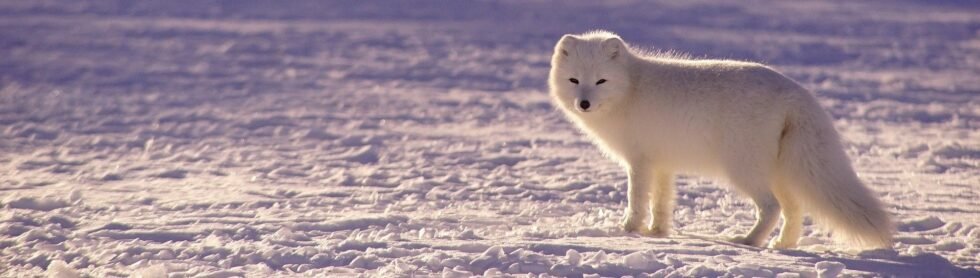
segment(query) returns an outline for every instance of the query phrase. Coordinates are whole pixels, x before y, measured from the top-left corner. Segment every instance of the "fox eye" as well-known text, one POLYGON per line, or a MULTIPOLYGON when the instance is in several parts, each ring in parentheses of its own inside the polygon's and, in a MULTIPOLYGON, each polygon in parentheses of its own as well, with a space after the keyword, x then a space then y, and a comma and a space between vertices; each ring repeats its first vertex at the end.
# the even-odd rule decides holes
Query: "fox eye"
POLYGON ((604 79, 599 79, 596 83, 596 85, 599 85, 604 83, 608 80, 604 79))
POLYGON ((569 81, 575 84, 579 84, 579 80, 575 78, 570 78, 569 81))

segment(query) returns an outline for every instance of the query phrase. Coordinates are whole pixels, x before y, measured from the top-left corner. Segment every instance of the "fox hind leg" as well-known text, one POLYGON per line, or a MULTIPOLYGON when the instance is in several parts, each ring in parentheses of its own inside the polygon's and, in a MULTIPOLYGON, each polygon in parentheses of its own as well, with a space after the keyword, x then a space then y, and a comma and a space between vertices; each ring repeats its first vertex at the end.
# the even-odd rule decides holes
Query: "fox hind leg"
POLYGON ((771 245, 772 248, 783 249, 795 248, 802 233, 803 215, 800 206, 795 197, 790 194, 785 187, 778 187, 782 185, 778 184, 772 189, 782 209, 782 214, 783 222, 779 236, 771 245))
MULTIPOLYGON (((741 191, 750 197, 754 203, 756 208, 756 221, 749 233, 744 236, 736 237, 732 241, 736 243, 758 247, 766 243, 770 234, 777 224, 780 210, 780 204, 771 190, 769 183, 759 177, 767 177, 767 175, 743 175, 731 177, 734 184, 741 191)), ((741 172, 746 174, 753 172, 741 172)))
POLYGON ((775 198, 770 195, 767 197, 759 197, 753 198, 756 208, 756 221, 749 233, 744 236, 736 237, 733 242, 741 244, 759 247, 763 245, 771 232, 775 227, 780 209, 779 205, 775 198))

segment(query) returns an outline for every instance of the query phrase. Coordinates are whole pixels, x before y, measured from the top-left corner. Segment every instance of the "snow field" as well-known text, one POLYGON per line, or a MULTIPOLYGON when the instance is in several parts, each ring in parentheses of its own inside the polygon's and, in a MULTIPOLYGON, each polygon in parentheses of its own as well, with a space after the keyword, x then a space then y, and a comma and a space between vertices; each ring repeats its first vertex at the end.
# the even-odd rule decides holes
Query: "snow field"
POLYGON ((613 2, 596 4, 498 1, 477 2, 427 1, 406 8, 394 3, 296 1, 272 5, 258 1, 133 3, 81 1, 0 2, 0 142, 0 277, 105 277, 432 276, 632 276, 636 277, 745 276, 780 277, 896 276, 976 277, 980 268, 980 128, 978 7, 970 3, 931 5, 922 3, 784 2, 704 3, 613 2), (553 109, 544 87, 551 47, 561 34, 607 28, 636 44, 688 52, 695 56, 743 59, 769 63, 813 90, 835 119, 860 177, 881 196, 898 223, 894 250, 852 251, 807 222, 799 250, 768 250, 728 244, 722 239, 746 232, 755 218, 750 203, 724 185, 696 177, 679 178, 673 236, 651 239, 619 231, 625 200, 625 175, 553 109))

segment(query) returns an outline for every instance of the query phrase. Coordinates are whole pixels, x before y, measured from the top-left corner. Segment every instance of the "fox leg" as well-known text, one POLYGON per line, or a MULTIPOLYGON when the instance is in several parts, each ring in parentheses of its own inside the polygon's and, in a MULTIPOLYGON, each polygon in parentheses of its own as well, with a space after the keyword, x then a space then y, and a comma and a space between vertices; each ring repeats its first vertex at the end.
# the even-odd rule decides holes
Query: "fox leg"
POLYGON ((753 198, 756 208, 756 221, 749 233, 744 236, 736 237, 733 241, 736 243, 758 247, 763 245, 768 237, 770 232, 774 229, 777 222, 780 209, 779 205, 775 198, 770 194, 767 196, 757 196, 753 198))
MULTIPOLYGON (((732 177, 732 181, 742 192, 747 194, 754 202, 756 209, 756 221, 749 233, 744 236, 736 237, 732 242, 753 246, 761 246, 766 242, 771 232, 777 224, 780 210, 780 205, 767 182, 756 177, 764 177, 767 175, 756 175, 745 175, 732 177)), ((748 174, 752 172, 743 172, 743 174, 748 174)))
POLYGON ((647 228, 643 225, 649 215, 650 209, 649 191, 652 177, 651 172, 647 168, 630 165, 628 172, 628 203, 623 222, 623 227, 626 232, 636 232, 647 233, 647 228))
POLYGON ((794 197, 786 191, 786 188, 776 186, 773 191, 782 209, 782 214, 783 222, 778 239, 770 245, 772 248, 783 249, 795 248, 802 233, 803 216, 799 205, 794 197))
POLYGON ((674 192, 673 175, 665 172, 657 172, 655 176, 655 180, 649 193, 652 206, 653 221, 649 229, 648 236, 663 237, 669 234, 671 227, 671 222, 673 211, 674 192))

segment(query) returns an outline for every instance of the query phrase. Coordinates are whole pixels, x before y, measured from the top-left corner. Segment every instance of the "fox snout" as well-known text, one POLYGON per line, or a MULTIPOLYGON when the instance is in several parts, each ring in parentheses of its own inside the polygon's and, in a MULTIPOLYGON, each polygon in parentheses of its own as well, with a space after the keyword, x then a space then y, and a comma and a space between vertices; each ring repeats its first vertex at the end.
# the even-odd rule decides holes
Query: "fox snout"
POLYGON ((583 112, 588 112, 592 105, 590 101, 586 99, 582 99, 576 98, 578 99, 575 99, 574 105, 578 111, 583 112))

